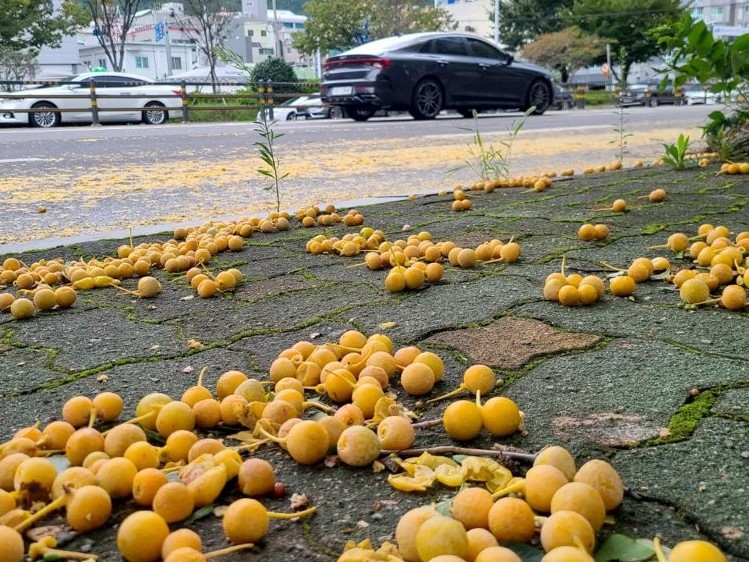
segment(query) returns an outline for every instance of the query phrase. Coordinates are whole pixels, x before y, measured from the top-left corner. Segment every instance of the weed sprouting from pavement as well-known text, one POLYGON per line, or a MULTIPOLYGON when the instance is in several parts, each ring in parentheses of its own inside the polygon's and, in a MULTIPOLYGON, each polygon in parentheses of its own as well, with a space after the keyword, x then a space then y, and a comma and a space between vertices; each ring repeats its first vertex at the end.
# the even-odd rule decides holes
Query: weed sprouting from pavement
POLYGON ((686 168, 686 156, 690 141, 689 137, 682 134, 680 134, 675 144, 663 144, 665 153, 661 160, 667 164, 671 165, 674 170, 682 170, 686 168))
MULTIPOLYGON (((258 154, 265 166, 257 169, 258 173, 270 179, 271 183, 264 189, 274 192, 276 211, 281 212, 281 199, 280 182, 290 174, 280 172, 280 162, 276 150, 275 142, 285 135, 277 132, 273 129, 277 121, 269 117, 270 108, 262 107, 263 99, 260 99, 261 108, 257 115, 255 131, 262 138, 252 144, 258 149, 258 154)), ((252 67, 245 62, 238 53, 220 47, 217 51, 218 56, 223 60, 230 63, 247 74, 249 79, 252 73, 252 67)))
MULTIPOLYGON (((618 161, 623 164, 624 156, 628 151, 628 138, 634 136, 626 131, 626 126, 629 121, 621 98, 616 105, 616 109, 615 114, 617 118, 616 124, 613 130, 617 136, 609 143, 617 145, 618 153, 618 161)), ((626 65, 627 52, 623 47, 619 52, 618 63, 622 68, 626 65)), ((622 92, 626 89, 626 83, 621 83, 620 88, 622 92)))
POLYGON ((274 192, 276 200, 276 211, 280 213, 281 203, 280 181, 288 176, 288 173, 281 173, 279 159, 276 153, 275 146, 275 141, 284 135, 275 131, 273 127, 277 120, 268 120, 268 113, 264 108, 258 113, 257 125, 254 129, 262 139, 253 143, 257 148, 260 159, 265 163, 265 167, 257 168, 258 173, 270 179, 271 183, 264 189, 274 192))
POLYGON ((525 112, 523 119, 518 122, 513 120, 508 128, 509 137, 508 141, 500 141, 498 147, 485 141, 480 133, 477 112, 473 109, 474 128, 461 128, 473 132, 472 141, 468 146, 468 156, 463 163, 449 169, 447 174, 452 174, 462 170, 468 169, 476 175, 483 181, 509 177, 509 163, 513 142, 523 128, 528 117, 536 108, 532 107, 525 112))

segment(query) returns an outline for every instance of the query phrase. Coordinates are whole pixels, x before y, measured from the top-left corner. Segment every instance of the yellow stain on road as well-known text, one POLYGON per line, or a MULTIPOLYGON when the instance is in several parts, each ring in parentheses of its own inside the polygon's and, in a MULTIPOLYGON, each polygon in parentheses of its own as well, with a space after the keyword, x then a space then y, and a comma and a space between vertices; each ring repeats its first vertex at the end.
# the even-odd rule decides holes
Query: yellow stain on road
MULTIPOLYGON (((171 154, 168 160, 149 162, 147 166, 134 162, 121 163, 116 155, 97 155, 90 166, 80 165, 51 173, 0 178, 0 187, 6 208, 13 209, 13 222, 25 226, 15 229, 12 237, 0 231, 0 244, 71 235, 83 232, 115 230, 124 226, 139 227, 182 222, 201 222, 213 218, 263 213, 273 208, 274 196, 265 189, 269 182, 256 171, 263 164, 249 145, 246 151, 220 155, 213 152, 186 151, 171 154), (39 216, 36 206, 43 203, 49 212, 39 216)), ((308 205, 392 195, 434 192, 459 182, 470 183, 478 179, 476 172, 464 165, 471 158, 472 134, 458 137, 448 135, 391 139, 376 144, 367 140, 342 143, 323 143, 295 148, 287 137, 278 146, 281 172, 290 174, 281 183, 283 208, 296 209, 308 205), (457 166, 465 166, 459 173, 449 176, 448 171, 457 166)), ((609 163, 617 157, 619 149, 612 128, 584 130, 522 131, 512 142, 509 164, 510 175, 532 175, 571 167, 580 172, 586 167, 609 163)), ((681 132, 699 139, 699 130, 686 131, 674 128, 634 134, 626 139, 625 167, 639 158, 648 163, 663 153, 662 143, 673 142, 681 132)), ((484 143, 505 151, 509 136, 501 133, 482 135, 484 143)))

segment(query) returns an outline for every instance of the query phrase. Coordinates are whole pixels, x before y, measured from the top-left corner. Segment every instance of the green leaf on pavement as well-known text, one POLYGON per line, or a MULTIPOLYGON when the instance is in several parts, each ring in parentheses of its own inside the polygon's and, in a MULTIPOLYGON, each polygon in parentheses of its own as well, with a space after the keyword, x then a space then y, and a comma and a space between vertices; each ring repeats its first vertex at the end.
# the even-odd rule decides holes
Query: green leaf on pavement
POLYGON ((595 555, 596 562, 639 562, 651 559, 655 553, 652 542, 647 539, 634 539, 622 534, 613 534, 608 538, 595 555))
POLYGON ((544 552, 525 544, 519 543, 507 543, 502 545, 513 551, 521 558, 523 562, 540 562, 544 555, 544 552))

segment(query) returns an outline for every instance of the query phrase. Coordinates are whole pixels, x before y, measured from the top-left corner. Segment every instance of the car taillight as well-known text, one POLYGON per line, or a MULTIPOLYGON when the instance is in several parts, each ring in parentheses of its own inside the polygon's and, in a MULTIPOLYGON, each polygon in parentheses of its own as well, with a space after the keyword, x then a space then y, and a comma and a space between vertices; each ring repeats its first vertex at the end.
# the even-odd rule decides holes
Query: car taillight
POLYGON ((367 57, 365 58, 342 59, 328 60, 323 64, 323 70, 327 71, 328 70, 335 67, 346 66, 370 66, 383 69, 388 68, 392 63, 391 59, 376 57, 367 57))
POLYGON ((172 92, 174 95, 180 97, 182 94, 182 90, 180 89, 173 89, 172 92))

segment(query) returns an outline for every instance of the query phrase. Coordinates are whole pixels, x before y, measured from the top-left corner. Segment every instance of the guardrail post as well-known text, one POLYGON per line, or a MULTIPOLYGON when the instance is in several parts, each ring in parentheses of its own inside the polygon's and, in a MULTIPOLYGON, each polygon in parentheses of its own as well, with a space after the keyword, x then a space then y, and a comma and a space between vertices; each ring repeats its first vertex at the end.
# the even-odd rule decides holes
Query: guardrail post
POLYGON ((180 84, 180 92, 181 102, 183 114, 183 123, 188 123, 188 112, 189 100, 187 94, 186 85, 186 81, 182 80, 180 84))
POLYGON ((265 80, 258 80, 257 92, 258 91, 258 98, 260 108, 260 112, 261 112, 264 119, 266 116, 265 112, 266 110, 265 104, 266 100, 266 95, 265 80))
POLYGON ((273 90, 273 84, 271 80, 267 80, 267 85, 266 89, 267 95, 267 104, 269 104, 269 119, 274 120, 274 114, 273 107, 274 109, 273 90))
POLYGON ((89 80, 90 103, 91 107, 92 115, 92 125, 100 125, 99 116, 98 102, 97 100, 95 82, 94 80, 89 80))

